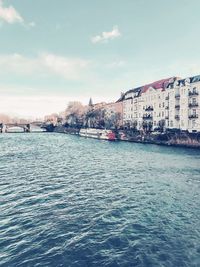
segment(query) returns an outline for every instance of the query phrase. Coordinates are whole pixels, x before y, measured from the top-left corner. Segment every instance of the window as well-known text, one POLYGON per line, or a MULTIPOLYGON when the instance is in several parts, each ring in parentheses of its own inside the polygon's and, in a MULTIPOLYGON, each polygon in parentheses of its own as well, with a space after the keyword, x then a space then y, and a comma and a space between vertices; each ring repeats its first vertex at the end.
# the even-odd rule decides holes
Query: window
POLYGON ((193 109, 192 111, 193 115, 196 115, 196 109, 193 109))
POLYGON ((196 98, 192 98, 192 103, 195 104, 196 104, 196 98))

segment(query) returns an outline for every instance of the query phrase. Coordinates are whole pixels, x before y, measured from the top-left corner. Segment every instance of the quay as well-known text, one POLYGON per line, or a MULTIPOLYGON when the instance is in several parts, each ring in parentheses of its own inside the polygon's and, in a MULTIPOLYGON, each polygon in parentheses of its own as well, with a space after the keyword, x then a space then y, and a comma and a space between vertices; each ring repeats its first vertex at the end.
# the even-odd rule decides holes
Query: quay
MULTIPOLYGON (((192 133, 185 131, 168 131, 163 133, 155 132, 148 133, 137 131, 133 131, 129 129, 125 129, 121 130, 113 130, 115 133, 116 137, 116 141, 134 142, 136 143, 151 144, 168 146, 172 146, 183 147, 200 149, 200 133, 192 133)), ((57 133, 61 133, 75 135, 79 136, 79 133, 80 129, 76 128, 60 126, 56 126, 53 132, 57 133)))

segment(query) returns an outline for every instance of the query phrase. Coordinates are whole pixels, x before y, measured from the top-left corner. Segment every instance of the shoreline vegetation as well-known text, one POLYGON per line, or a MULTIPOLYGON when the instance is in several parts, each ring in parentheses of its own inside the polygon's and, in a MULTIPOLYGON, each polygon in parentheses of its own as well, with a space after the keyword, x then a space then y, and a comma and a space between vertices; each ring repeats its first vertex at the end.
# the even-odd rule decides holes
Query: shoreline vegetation
MULTIPOLYGON (((153 144, 169 146, 176 146, 200 149, 200 132, 191 132, 178 129, 170 129, 166 128, 164 123, 160 122, 159 126, 154 130, 151 122, 144 122, 139 131, 137 128, 137 124, 132 123, 123 123, 121 112, 112 112, 108 113, 105 108, 105 106, 100 103, 93 105, 90 98, 89 105, 85 106, 76 101, 69 102, 67 109, 59 114, 54 113, 45 117, 43 123, 39 126, 47 132, 64 133, 66 134, 79 135, 80 129, 87 129, 87 128, 112 130, 115 133, 116 141, 123 141, 140 143, 147 144, 153 144)), ((17 121, 16 126, 23 122, 26 127, 27 121, 17 121)), ((2 132, 4 124, 0 123, 0 132, 2 132)))
MULTIPOLYGON (((166 132, 160 133, 156 132, 146 133, 138 131, 134 131, 129 129, 116 129, 112 131, 114 131, 116 135, 116 141, 123 141, 139 143, 148 144, 152 144, 168 146, 175 146, 182 147, 195 148, 200 149, 200 133, 193 133, 177 131, 166 132)), ((79 135, 80 128, 71 127, 59 126, 55 126, 51 132, 60 133, 75 135, 79 135)))
POLYGON ((137 124, 123 123, 122 112, 108 112, 105 107, 105 104, 101 105, 103 103, 93 104, 92 99, 90 99, 88 106, 84 106, 79 102, 74 101, 69 103, 66 109, 62 114, 62 116, 50 116, 46 118, 46 120, 48 127, 47 131, 77 135, 79 135, 80 128, 86 128, 103 129, 112 130, 115 134, 117 141, 121 141, 134 142, 146 144, 153 144, 169 146, 177 146, 182 147, 195 148, 200 149, 200 133, 198 132, 181 131, 180 129, 167 129, 161 120, 158 129, 153 129, 153 125, 149 122, 148 124, 144 122, 140 130, 137 129, 137 124))

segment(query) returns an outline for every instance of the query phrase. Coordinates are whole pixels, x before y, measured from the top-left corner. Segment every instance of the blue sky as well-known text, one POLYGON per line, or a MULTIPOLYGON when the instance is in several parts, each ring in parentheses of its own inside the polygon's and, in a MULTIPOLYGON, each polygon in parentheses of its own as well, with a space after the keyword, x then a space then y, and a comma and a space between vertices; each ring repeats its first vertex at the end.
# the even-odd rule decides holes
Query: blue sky
POLYGON ((62 111, 70 100, 79 100, 86 103, 91 95, 96 102, 103 100, 111 101, 117 99, 121 92, 137 86, 163 78, 174 76, 184 77, 199 74, 200 64, 200 39, 199 35, 200 21, 199 13, 200 7, 200 0, 170 0, 166 1, 158 0, 69 0, 4 0, 0 2, 0 112, 16 114, 23 116, 42 116, 47 113, 62 111))

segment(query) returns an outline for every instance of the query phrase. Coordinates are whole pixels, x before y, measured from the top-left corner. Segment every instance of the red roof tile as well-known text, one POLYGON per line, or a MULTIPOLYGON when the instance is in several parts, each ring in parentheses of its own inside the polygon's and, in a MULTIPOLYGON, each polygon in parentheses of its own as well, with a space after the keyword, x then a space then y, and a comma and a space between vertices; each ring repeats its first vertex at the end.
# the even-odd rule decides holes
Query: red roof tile
POLYGON ((153 87, 155 89, 164 89, 170 81, 171 80, 175 77, 169 77, 171 78, 164 79, 157 81, 154 82, 143 86, 141 93, 144 93, 148 91, 149 87, 153 87))

